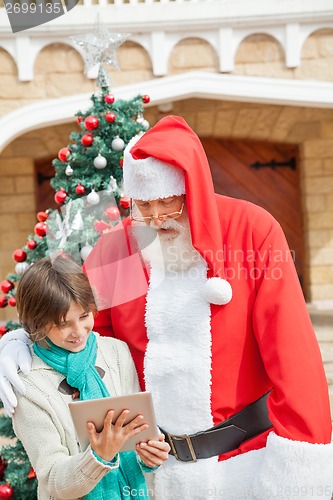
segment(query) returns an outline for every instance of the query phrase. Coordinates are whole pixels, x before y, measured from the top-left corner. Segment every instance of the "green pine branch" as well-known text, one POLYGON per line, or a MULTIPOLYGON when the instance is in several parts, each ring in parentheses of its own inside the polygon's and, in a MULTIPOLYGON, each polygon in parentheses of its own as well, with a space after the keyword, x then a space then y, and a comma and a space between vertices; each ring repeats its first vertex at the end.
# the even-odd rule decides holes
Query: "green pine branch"
POLYGON ((12 420, 7 415, 1 414, 0 417, 0 436, 8 438, 13 438, 16 436, 15 435, 12 424, 12 420))

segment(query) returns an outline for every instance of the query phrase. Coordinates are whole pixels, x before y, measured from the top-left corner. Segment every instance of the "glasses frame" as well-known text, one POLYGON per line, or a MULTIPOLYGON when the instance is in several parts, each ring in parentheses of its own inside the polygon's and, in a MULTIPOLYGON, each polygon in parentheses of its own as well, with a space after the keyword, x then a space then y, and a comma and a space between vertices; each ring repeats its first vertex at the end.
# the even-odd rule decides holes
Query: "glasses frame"
POLYGON ((180 211, 174 212, 172 212, 168 214, 161 214, 148 216, 134 217, 132 212, 133 208, 133 201, 131 197, 130 202, 130 219, 134 221, 141 222, 150 222, 154 219, 158 219, 162 222, 169 220, 173 220, 178 218, 182 215, 184 207, 185 202, 183 202, 180 211))

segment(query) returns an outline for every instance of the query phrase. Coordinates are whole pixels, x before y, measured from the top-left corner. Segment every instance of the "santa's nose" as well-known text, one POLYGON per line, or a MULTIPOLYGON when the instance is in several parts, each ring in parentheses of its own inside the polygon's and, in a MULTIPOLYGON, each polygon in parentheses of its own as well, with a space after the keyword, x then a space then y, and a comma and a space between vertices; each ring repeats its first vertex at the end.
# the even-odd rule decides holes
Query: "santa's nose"
POLYGON ((152 224, 156 227, 160 228, 162 226, 163 222, 155 216, 156 217, 152 217, 152 224))

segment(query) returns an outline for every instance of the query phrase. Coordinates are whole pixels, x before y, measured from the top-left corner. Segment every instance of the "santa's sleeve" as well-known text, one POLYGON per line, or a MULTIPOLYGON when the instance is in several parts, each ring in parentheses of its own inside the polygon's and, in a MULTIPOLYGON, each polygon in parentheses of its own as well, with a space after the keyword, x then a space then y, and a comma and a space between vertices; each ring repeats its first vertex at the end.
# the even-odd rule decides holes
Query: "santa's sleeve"
POLYGON ((333 487, 333 445, 331 441, 332 426, 327 382, 319 348, 308 313, 292 257, 282 230, 278 223, 272 218, 269 230, 256 249, 257 293, 253 314, 253 326, 265 367, 273 387, 268 400, 269 417, 273 425, 273 430, 268 437, 262 464, 254 480, 254 490, 255 498, 260 499, 331 498, 333 487))
POLYGON ((83 269, 89 280, 91 286, 93 290, 98 310, 94 320, 94 330, 103 336, 114 336, 111 318, 111 307, 107 307, 106 301, 104 298, 105 290, 105 286, 107 279, 105 265, 105 242, 102 235, 84 263, 83 269))

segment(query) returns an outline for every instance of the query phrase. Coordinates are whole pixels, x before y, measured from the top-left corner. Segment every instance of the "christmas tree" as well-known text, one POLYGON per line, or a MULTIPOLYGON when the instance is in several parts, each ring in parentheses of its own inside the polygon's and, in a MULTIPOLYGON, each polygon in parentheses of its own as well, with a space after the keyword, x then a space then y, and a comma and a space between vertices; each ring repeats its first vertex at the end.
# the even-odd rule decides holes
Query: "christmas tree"
MULTIPOLYGON (((148 95, 138 96, 129 101, 118 100, 110 93, 109 88, 104 86, 101 91, 91 96, 92 106, 86 111, 80 111, 76 114, 81 132, 72 132, 70 136, 71 142, 58 152, 58 157, 53 162, 55 175, 50 184, 55 190, 55 199, 60 208, 56 210, 47 209, 37 213, 37 220, 33 233, 28 236, 26 244, 22 248, 14 250, 15 273, 10 273, 1 283, 0 307, 16 306, 15 287, 25 269, 32 263, 45 256, 63 253, 82 264, 102 232, 110 230, 121 218, 128 215, 129 201, 122 193, 122 165, 124 148, 133 136, 148 129, 149 125, 143 116, 143 104, 149 102, 148 95)), ((0 453, 0 500, 11 498, 22 500, 36 499, 37 480, 21 443, 15 439, 12 444, 1 448, 0 453)), ((0 437, 15 438, 10 418, 2 414, 0 418, 0 437)), ((20 326, 14 322, 9 322, 0 328, 0 335, 20 326)))

